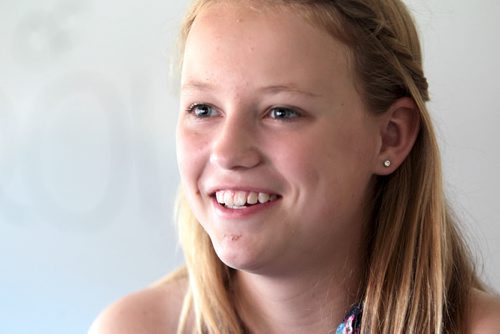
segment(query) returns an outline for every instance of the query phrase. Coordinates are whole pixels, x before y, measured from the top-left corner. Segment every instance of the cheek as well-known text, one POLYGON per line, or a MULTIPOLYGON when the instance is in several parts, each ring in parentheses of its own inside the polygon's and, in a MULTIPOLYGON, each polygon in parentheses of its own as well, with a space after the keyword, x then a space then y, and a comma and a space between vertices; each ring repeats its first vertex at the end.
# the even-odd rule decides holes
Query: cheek
POLYGON ((204 149, 207 145, 207 142, 203 143, 200 136, 192 132, 181 128, 177 130, 176 148, 178 168, 182 182, 190 187, 194 186, 198 177, 201 173, 204 165, 203 161, 207 155, 204 149))
POLYGON ((372 145, 354 129, 325 128, 315 132, 314 135, 302 136, 301 140, 289 145, 274 149, 273 152, 279 152, 274 157, 276 164, 283 175, 300 183, 300 187, 313 190, 316 195, 329 197, 330 200, 341 201, 350 201, 351 193, 363 190, 370 174, 369 166, 372 154, 372 145))
POLYGON ((204 168, 203 162, 202 162, 204 153, 200 148, 205 147, 198 143, 200 137, 195 135, 190 131, 178 129, 177 133, 176 144, 177 162, 184 195, 189 206, 197 221, 201 222, 204 221, 203 210, 200 200, 198 182, 204 168))
POLYGON ((276 145, 272 150, 272 155, 276 165, 279 165, 279 170, 285 173, 293 174, 312 181, 315 178, 324 177, 330 175, 334 175, 336 170, 341 166, 346 154, 350 151, 348 138, 337 133, 335 129, 314 129, 315 131, 301 134, 296 140, 289 142, 281 140, 275 140, 276 145))

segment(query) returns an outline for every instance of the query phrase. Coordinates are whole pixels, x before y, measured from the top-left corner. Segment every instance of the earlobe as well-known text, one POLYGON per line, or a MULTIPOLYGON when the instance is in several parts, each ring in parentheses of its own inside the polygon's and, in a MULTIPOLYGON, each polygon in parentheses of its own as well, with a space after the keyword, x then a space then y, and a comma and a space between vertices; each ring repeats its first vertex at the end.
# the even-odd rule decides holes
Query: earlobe
POLYGON ((380 120, 380 126, 381 146, 378 155, 378 162, 375 168, 375 174, 380 175, 388 175, 395 171, 402 163, 406 158, 412 149, 420 129, 420 114, 417 106, 413 99, 406 96, 395 101, 383 115, 380 120))

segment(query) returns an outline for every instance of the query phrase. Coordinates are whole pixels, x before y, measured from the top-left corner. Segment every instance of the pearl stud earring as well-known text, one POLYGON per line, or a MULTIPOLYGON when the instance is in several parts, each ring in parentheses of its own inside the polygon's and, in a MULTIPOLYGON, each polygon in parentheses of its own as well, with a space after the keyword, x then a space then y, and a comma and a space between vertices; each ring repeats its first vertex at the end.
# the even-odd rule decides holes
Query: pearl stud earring
POLYGON ((391 162, 391 161, 387 159, 387 161, 386 159, 383 163, 384 167, 388 168, 389 166, 390 168, 391 162))

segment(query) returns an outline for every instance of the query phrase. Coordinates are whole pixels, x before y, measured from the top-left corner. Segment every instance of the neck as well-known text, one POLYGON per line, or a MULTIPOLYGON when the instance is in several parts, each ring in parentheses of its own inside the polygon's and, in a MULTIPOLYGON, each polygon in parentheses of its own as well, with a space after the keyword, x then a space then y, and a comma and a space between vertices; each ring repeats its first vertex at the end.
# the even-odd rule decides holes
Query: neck
POLYGON ((342 265, 331 267, 327 270, 323 267, 319 270, 303 270, 292 276, 288 275, 281 277, 256 274, 240 271, 236 272, 234 289, 236 296, 236 306, 242 320, 247 326, 251 333, 333 333, 352 304, 359 302, 360 273, 358 269, 360 265, 359 261, 350 259, 342 265))

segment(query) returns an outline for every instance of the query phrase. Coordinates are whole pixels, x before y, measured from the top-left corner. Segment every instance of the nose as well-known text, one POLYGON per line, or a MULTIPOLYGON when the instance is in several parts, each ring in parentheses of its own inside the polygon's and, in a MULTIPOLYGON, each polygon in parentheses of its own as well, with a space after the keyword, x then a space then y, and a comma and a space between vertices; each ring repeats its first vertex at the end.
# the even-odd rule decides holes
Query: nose
POLYGON ((248 169, 258 166, 262 160, 262 156, 257 144, 258 138, 256 126, 253 120, 237 114, 230 116, 226 116, 212 144, 210 162, 214 164, 220 168, 233 170, 238 169, 248 169))

